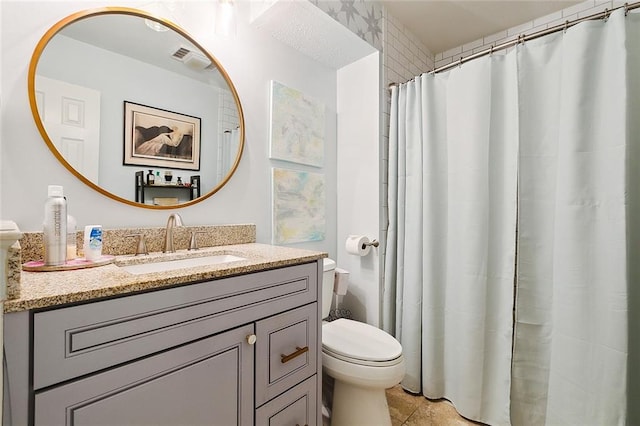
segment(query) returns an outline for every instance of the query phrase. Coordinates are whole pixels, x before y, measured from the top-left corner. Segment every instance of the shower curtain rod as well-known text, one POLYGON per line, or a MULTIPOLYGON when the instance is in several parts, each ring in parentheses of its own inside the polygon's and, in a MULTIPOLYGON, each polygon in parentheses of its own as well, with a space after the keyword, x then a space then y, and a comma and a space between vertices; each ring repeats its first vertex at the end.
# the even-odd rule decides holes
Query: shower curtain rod
MULTIPOLYGON (((477 58, 491 54, 496 51, 503 50, 521 43, 560 31, 564 31, 573 26, 582 22, 593 20, 604 19, 606 20, 613 11, 624 8, 626 15, 629 11, 640 7, 640 0, 631 4, 627 3, 621 6, 616 7, 610 10, 606 8, 604 11, 571 21, 568 20, 561 24, 542 30, 527 35, 523 34, 519 35, 517 39, 502 43, 466 57, 462 57, 457 61, 426 72, 429 74, 433 74, 445 71, 477 58)), ((390 89, 399 83, 390 83, 388 87, 390 89)))

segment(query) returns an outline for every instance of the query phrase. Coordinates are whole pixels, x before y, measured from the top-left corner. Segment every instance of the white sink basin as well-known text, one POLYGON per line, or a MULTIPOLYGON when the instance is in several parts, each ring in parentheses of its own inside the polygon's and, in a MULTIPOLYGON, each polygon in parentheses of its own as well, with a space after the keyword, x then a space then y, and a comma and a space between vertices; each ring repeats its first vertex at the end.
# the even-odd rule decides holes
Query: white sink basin
POLYGON ((121 266, 119 267, 130 273, 135 274, 141 274, 161 272, 200 266, 209 266, 245 260, 245 258, 229 254, 219 254, 207 256, 164 261, 160 260, 153 262, 121 266))

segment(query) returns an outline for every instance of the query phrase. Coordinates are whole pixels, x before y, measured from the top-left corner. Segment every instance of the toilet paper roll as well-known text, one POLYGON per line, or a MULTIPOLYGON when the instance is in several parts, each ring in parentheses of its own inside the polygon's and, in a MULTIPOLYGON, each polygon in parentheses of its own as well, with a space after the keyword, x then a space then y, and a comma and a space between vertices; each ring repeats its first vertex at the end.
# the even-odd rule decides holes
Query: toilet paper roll
POLYGON ((356 255, 361 256, 366 256, 371 249, 371 245, 365 244, 370 242, 366 236, 360 235, 350 235, 347 239, 345 246, 347 253, 356 255))

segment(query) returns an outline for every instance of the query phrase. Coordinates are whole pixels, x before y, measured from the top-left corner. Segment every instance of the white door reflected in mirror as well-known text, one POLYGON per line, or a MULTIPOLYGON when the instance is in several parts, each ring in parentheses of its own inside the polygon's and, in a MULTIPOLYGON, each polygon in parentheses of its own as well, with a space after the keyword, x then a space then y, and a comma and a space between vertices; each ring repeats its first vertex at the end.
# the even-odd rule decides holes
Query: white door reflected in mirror
POLYGON ((41 117, 53 144, 69 163, 74 168, 92 182, 98 183, 99 169, 100 116, 100 92, 92 89, 37 75, 36 80, 38 109, 41 113, 41 117))

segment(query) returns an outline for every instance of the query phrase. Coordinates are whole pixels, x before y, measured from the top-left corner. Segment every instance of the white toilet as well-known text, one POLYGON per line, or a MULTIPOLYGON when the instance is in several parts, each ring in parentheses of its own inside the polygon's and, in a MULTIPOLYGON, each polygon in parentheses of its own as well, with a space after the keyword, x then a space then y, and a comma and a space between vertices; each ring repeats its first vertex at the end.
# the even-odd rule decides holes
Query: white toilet
MULTIPOLYGON (((367 324, 347 319, 341 318, 331 322, 322 322, 322 368, 334 381, 331 426, 379 426, 392 425, 384 390, 400 383, 405 373, 405 365, 400 343, 386 332, 367 324)), ((336 263, 330 259, 324 259, 322 314, 324 319, 328 317, 332 303, 336 263)))

